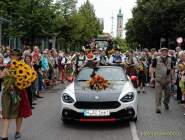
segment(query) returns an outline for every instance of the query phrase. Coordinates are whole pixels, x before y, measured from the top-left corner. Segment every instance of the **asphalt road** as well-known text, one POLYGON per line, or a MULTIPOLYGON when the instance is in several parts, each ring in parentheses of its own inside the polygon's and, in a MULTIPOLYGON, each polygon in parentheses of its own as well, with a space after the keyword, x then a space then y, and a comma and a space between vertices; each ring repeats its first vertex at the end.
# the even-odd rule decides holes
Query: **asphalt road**
MULTIPOLYGON (((37 105, 33 112, 33 116, 29 118, 24 120, 22 130, 22 138, 19 140, 185 140, 185 116, 182 115, 185 110, 182 106, 177 104, 173 97, 170 103, 170 111, 163 111, 160 115, 155 113, 154 98, 154 90, 148 88, 146 94, 139 94, 139 106, 138 121, 136 124, 127 122, 120 123, 102 124, 85 124, 75 123, 68 125, 63 124, 60 118, 60 94, 63 88, 64 87, 60 85, 51 90, 44 91, 43 94, 44 98, 36 101, 37 105)), ((9 139, 11 140, 15 139, 13 138, 15 127, 15 122, 12 120, 10 124, 9 139)), ((0 121, 0 131, 2 130, 2 126, 0 121)))

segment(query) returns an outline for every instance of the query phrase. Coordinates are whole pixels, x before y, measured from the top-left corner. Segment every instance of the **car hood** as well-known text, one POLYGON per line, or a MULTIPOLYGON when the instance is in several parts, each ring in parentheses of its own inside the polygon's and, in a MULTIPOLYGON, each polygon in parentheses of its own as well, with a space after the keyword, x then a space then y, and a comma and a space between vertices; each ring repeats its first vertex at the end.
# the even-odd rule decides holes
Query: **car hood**
POLYGON ((121 93, 122 93, 125 88, 129 88, 128 87, 129 82, 125 81, 118 81, 120 82, 115 82, 111 83, 111 86, 110 86, 104 90, 96 91, 98 90, 93 90, 87 87, 86 83, 84 82, 76 82, 74 85, 74 89, 75 97, 77 101, 94 101, 98 102, 105 101, 118 101, 119 98, 121 93))

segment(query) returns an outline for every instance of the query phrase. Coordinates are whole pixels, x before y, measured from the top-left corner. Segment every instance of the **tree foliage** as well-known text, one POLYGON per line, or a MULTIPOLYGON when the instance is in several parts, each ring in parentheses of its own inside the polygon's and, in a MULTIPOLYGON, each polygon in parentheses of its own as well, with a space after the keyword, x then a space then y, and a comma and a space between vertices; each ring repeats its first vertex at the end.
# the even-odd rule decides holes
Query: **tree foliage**
POLYGON ((73 47, 74 44, 82 44, 88 40, 89 38, 93 37, 102 32, 102 29, 98 19, 95 14, 94 6, 88 1, 87 1, 77 10, 76 6, 77 0, 59 0, 55 1, 51 0, 4 0, 0 2, 0 17, 8 19, 10 23, 6 30, 3 30, 4 34, 6 34, 10 37, 19 37, 23 41, 30 45, 34 45, 34 44, 42 39, 50 39, 55 38, 58 40, 62 40, 63 45, 67 47, 73 47))
POLYGON ((137 5, 133 10, 133 18, 132 18, 127 22, 126 27, 126 40, 131 44, 141 45, 142 47, 153 48, 151 47, 158 48, 159 48, 160 44, 160 39, 163 38, 166 40, 165 45, 166 47, 170 47, 170 42, 174 43, 176 38, 179 36, 183 36, 184 38, 185 30, 185 25, 182 23, 185 23, 185 9, 183 8, 185 5, 185 1, 183 0, 167 0, 163 1, 159 0, 141 0, 143 1, 138 1, 137 5))
POLYGON ((129 50, 126 40, 121 38, 114 38, 113 40, 115 44, 119 47, 122 52, 124 52, 128 50, 129 50))
POLYGON ((88 39, 96 36, 101 33, 102 33, 101 26, 98 19, 97 18, 95 14, 95 11, 93 5, 88 1, 90 0, 88 0, 84 3, 85 4, 81 6, 78 13, 80 17, 83 22, 82 24, 83 26, 81 32, 82 30, 81 35, 82 33, 82 39, 87 41, 88 39))

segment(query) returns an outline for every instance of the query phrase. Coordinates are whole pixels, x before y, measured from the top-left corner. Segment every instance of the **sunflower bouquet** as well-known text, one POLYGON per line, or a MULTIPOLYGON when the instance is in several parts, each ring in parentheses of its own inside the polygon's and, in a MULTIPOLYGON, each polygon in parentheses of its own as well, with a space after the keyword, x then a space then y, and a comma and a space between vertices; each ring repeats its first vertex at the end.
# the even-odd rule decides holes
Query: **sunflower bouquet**
POLYGON ((37 74, 34 69, 33 69, 28 65, 22 61, 12 60, 8 73, 4 81, 5 88, 5 92, 7 90, 13 85, 17 88, 21 90, 26 88, 30 86, 33 81, 36 80, 37 76, 37 74))
POLYGON ((102 76, 95 74, 96 75, 92 76, 92 78, 88 81, 87 82, 88 87, 95 90, 104 90, 108 87, 109 87, 110 84, 107 79, 106 81, 102 76))

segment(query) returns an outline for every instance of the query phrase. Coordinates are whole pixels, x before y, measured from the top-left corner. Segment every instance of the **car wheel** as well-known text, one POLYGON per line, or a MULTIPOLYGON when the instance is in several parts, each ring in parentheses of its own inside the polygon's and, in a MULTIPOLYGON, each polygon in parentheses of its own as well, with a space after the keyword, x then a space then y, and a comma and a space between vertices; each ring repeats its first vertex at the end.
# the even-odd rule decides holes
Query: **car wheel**
POLYGON ((71 120, 66 119, 62 119, 63 123, 66 124, 70 124, 71 122, 71 120))
POLYGON ((131 119, 131 121, 137 122, 137 115, 135 118, 131 119))

